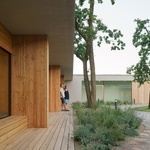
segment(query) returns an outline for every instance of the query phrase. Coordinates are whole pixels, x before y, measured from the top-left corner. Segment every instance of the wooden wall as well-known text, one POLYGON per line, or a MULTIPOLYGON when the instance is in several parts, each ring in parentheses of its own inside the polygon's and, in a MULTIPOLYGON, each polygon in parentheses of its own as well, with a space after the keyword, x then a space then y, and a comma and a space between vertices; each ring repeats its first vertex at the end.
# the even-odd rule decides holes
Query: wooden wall
POLYGON ((10 53, 12 53, 12 36, 6 28, 1 24, 0 25, 0 47, 1 47, 10 53))
POLYGON ((48 95, 49 90, 47 85, 49 81, 48 70, 49 65, 48 54, 49 49, 48 48, 47 36, 41 35, 14 35, 13 38, 12 60, 12 115, 19 116, 27 116, 28 120, 28 127, 47 127, 48 119, 48 95))
POLYGON ((136 104, 148 104, 149 102, 149 97, 150 87, 150 83, 149 85, 146 81, 143 85, 139 86, 139 83, 135 82, 132 82, 132 102, 136 104))
POLYGON ((59 112, 61 108, 60 92, 60 75, 61 71, 60 70, 60 66, 56 65, 52 65, 54 66, 50 66, 49 69, 49 82, 50 92, 49 107, 49 111, 52 112, 59 112))

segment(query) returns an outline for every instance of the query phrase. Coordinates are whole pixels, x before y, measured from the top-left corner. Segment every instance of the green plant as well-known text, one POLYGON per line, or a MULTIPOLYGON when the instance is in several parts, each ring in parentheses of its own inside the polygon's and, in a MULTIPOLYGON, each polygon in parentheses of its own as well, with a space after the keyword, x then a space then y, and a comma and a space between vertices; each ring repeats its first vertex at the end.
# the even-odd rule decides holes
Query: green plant
POLYGON ((136 111, 141 111, 150 112, 150 110, 148 106, 143 106, 141 107, 137 107, 133 109, 136 111))
POLYGON ((87 129, 87 127, 83 125, 79 125, 76 129, 75 127, 74 134, 74 139, 81 142, 81 144, 82 144, 86 146, 91 140, 91 138, 92 136, 90 131, 88 127, 87 129))
POLYGON ((97 109, 90 109, 83 107, 86 104, 81 104, 76 106, 79 106, 74 108, 76 108, 76 113, 78 120, 78 124, 76 129, 74 133, 75 140, 79 140, 82 145, 82 149, 89 150, 102 150, 100 149, 108 150, 114 145, 118 145, 118 142, 125 139, 126 136, 134 136, 138 135, 138 134, 135 129, 139 126, 141 122, 140 118, 136 117, 135 112, 131 108, 124 110, 122 110, 118 108, 117 110, 111 108, 111 107, 103 105, 97 105, 99 106, 95 108, 97 109))

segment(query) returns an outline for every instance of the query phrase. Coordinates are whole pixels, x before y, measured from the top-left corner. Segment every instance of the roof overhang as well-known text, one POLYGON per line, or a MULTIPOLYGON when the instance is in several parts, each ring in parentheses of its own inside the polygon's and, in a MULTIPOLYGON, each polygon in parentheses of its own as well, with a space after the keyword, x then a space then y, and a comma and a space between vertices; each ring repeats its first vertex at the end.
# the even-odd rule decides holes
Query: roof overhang
POLYGON ((48 37, 50 53, 49 55, 50 65, 60 65, 61 69, 61 74, 65 76, 65 80, 72 80, 73 72, 73 53, 74 31, 74 19, 75 1, 73 0, 59 0, 61 1, 53 0, 15 0, 9 1, 11 0, 1 0, 0 3, 0 23, 1 23, 13 34, 22 34, 43 35, 47 35, 48 37))

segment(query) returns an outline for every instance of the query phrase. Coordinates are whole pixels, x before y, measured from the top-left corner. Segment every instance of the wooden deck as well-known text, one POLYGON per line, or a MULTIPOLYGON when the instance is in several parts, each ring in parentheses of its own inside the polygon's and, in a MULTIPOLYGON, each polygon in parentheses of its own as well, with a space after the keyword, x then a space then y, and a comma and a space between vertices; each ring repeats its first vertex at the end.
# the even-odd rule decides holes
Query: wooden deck
POLYGON ((70 108, 70 111, 53 112, 49 113, 49 127, 47 128, 27 128, 11 137, 6 140, 0 144, 0 150, 74 150, 73 130, 73 120, 72 111, 70 108))

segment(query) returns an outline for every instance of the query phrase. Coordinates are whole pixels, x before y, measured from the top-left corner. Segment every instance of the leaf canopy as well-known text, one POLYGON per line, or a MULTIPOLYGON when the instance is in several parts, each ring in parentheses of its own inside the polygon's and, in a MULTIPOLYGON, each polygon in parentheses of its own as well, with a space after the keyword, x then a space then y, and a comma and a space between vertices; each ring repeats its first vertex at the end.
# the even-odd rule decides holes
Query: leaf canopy
POLYGON ((135 21, 137 25, 135 32, 133 36, 133 45, 140 48, 139 54, 140 60, 136 65, 133 65, 127 69, 127 73, 129 74, 133 74, 134 78, 134 81, 136 81, 140 83, 140 85, 150 81, 150 24, 150 20, 147 19, 145 20, 136 19, 135 21))

